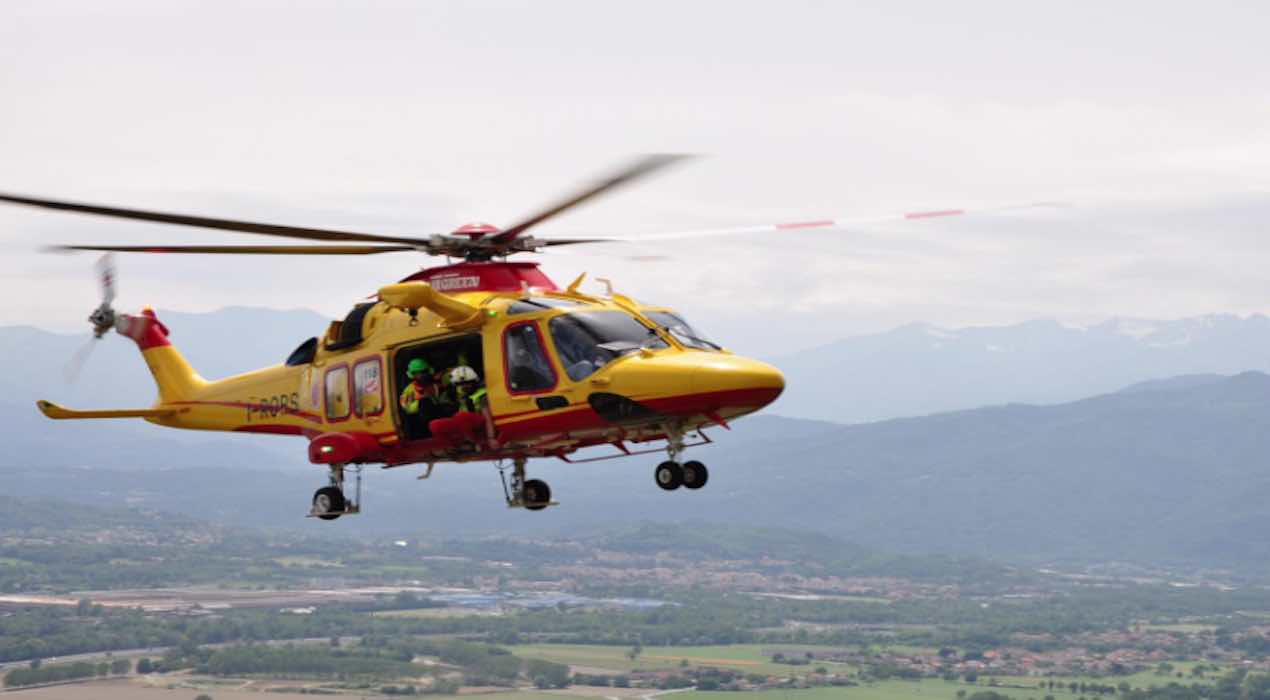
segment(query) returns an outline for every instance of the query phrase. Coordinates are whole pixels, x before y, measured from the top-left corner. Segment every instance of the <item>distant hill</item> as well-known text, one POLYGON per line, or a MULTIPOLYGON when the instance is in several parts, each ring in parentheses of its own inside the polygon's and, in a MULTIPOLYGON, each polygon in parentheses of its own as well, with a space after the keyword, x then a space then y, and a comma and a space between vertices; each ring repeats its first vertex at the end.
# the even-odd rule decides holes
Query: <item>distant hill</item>
POLYGON ((489 464, 441 465, 429 481, 415 481, 419 469, 367 470, 364 514, 327 524, 303 518, 312 490, 322 483, 321 469, 305 464, 283 470, 201 469, 0 469, 11 490, 25 497, 61 498, 96 504, 125 503, 229 523, 363 537, 513 533, 550 537, 557 533, 606 532, 623 523, 653 522, 626 537, 646 537, 665 547, 682 537, 700 547, 700 537, 667 524, 694 521, 814 532, 885 551, 983 556, 1009 561, 1045 561, 1167 563, 1266 572, 1270 564, 1270 375, 1246 373, 1210 381, 1165 383, 1054 406, 1009 405, 851 426, 760 416, 738 422, 732 431, 714 430, 717 444, 690 451, 711 466, 710 484, 700 492, 660 492, 651 480, 657 454, 574 466, 548 459, 531 461, 531 474, 548 480, 562 506, 535 514, 505 508, 495 470, 489 464))
MULTIPOLYGON (((205 465, 278 467, 305 463, 304 452, 270 437, 200 433, 168 430, 139 421, 51 423, 34 409, 36 399, 48 399, 76 408, 143 407, 153 404, 157 390, 135 345, 113 333, 98 341, 75 384, 65 382, 63 366, 91 337, 86 323, 83 334, 57 334, 29 327, 0 327, 0 364, 7 369, 0 376, 0 422, 13 430, 0 465, 51 466, 194 466, 205 465)), ((280 311, 232 307, 209 313, 157 312, 172 333, 172 340, 202 375, 214 379, 281 362, 304 339, 324 332, 328 320, 310 311, 280 311)))
POLYGON ((1118 319, 1085 328, 1066 327, 1056 322, 1039 320, 1008 326, 946 329, 924 324, 908 325, 885 333, 849 338, 829 345, 771 359, 787 376, 787 392, 771 410, 782 415, 854 423, 1016 402, 1047 404, 1063 402, 1112 391, 1137 382, 1193 374, 1232 374, 1247 370, 1270 370, 1270 320, 1263 316, 1216 315, 1168 321, 1118 319))
MULTIPOLYGON (((100 506, 131 505, 226 523, 373 537, 413 533, 576 533, 623 523, 704 521, 811 531, 885 550, 983 555, 1007 558, 1185 562, 1211 566, 1270 567, 1270 377, 1254 372, 1220 377, 1222 366, 1266 357, 1265 318, 1217 317, 1130 328, 1122 322, 1081 332, 1046 323, 961 331, 941 340, 926 326, 849 342, 832 370, 810 366, 833 359, 810 354, 789 371, 789 407, 837 397, 838 415, 882 415, 906 406, 915 412, 964 401, 996 401, 996 406, 848 426, 763 414, 711 432, 718 443, 689 453, 711 465, 711 484, 701 492, 662 493, 651 480, 658 454, 577 465, 535 459, 532 474, 548 480, 561 507, 535 514, 505 508, 496 472, 490 464, 440 465, 430 481, 416 482, 417 467, 366 471, 365 515, 322 524, 303 517, 324 471, 306 462, 301 439, 164 430, 136 421, 105 423, 47 422, 30 405, 41 396, 81 406, 147 405, 155 392, 135 348, 116 337, 103 342, 75 387, 62 383, 61 365, 84 339, 25 328, 0 328, 0 357, 5 361, 0 416, 8 429, 0 471, 11 494, 24 498, 56 498, 100 506), (1112 382, 1122 391, 1055 405, 1023 405, 1022 395, 1052 396, 1112 382), (983 361, 982 347, 1017 340, 999 363, 983 361), (839 394, 814 384, 839 381, 859 387, 839 394), (1171 364, 1186 365, 1183 377, 1164 373, 1171 364), (907 337, 911 353, 893 351, 907 337), (946 370, 936 361, 950 347, 946 370), (1065 345, 1079 333, 1086 344, 1065 345)), ((229 309, 211 314, 161 314, 194 364, 212 378, 278 360, 326 323, 314 313, 229 309)))

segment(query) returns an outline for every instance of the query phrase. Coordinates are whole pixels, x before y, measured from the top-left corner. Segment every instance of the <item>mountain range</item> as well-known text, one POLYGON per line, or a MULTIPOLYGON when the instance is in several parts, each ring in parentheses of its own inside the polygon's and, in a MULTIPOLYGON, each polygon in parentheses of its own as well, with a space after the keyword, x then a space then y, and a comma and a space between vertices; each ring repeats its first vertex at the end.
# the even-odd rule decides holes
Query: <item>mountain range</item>
MULTIPOLYGON (((561 505, 538 514, 505 508, 496 470, 489 464, 441 465, 429 480, 417 482, 417 468, 366 472, 363 514, 329 523, 304 518, 312 491, 324 482, 323 470, 307 463, 297 438, 170 432, 139 422, 48 423, 26 402, 41 394, 75 405, 148 405, 153 388, 135 349, 116 338, 103 344, 75 388, 61 389, 60 364, 82 339, 27 329, 0 329, 0 353, 9 368, 0 415, 12 428, 0 470, 12 495, 102 505, 131 504, 221 523, 378 537, 428 533, 579 533, 631 522, 680 523, 692 520, 807 530, 890 551, 987 556, 1012 561, 1131 561, 1270 572, 1270 376, 1257 372, 1155 376, 1108 393, 1050 405, 1025 404, 1005 391, 1075 391, 1038 369, 1034 383, 967 389, 967 394, 1006 393, 999 405, 848 425, 762 414, 711 432, 717 443, 689 451, 711 467, 710 485, 699 492, 661 492, 652 481, 658 454, 574 465, 552 460, 533 460, 531 475, 549 480, 561 505)), ((304 311, 252 328, 245 309, 185 319, 166 314, 174 339, 207 374, 247 369, 269 356, 280 357, 321 327, 320 319, 304 311), (234 343, 225 342, 226 326, 237 317, 254 334, 233 330, 234 343)), ((1258 341, 1261 318, 1191 322, 1196 328, 1233 327, 1175 347, 1213 348, 1232 338, 1248 338, 1248 347, 1200 353, 1178 364, 1231 362, 1258 341)), ((886 365, 891 376, 914 375, 928 351, 915 351, 886 365)), ((791 403, 805 388, 789 367, 791 403)), ((1054 326, 1039 324, 1038 336, 1055 337, 1054 326)), ((1116 374, 1092 362, 1102 382, 1116 374)), ((1075 359, 1055 357, 1054 366, 1075 367, 1075 359)), ((956 397, 933 395, 932 404, 956 397)), ((895 331, 912 338, 917 328, 895 331)))
POLYGON ((787 375, 787 392, 771 410, 782 415, 854 423, 1016 402, 1047 404, 1063 402, 1117 390, 1132 383, 1180 375, 1206 373, 1233 374, 1248 370, 1270 371, 1270 319, 1264 316, 1212 315, 1171 321, 1116 319, 1085 327, 1066 326, 1054 321, 1040 320, 1005 326, 948 329, 922 324, 904 326, 885 333, 847 338, 835 343, 770 359, 787 375))

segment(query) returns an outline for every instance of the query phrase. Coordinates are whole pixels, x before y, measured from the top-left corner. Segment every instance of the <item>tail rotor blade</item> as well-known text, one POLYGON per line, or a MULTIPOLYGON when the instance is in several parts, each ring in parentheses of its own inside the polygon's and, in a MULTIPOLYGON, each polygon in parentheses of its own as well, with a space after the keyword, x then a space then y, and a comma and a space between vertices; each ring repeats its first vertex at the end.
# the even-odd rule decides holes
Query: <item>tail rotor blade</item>
POLYGON ((91 338, 75 352, 67 363, 63 366, 63 376, 67 384, 74 384, 91 354, 97 343, 97 338, 91 338))
POLYGON ((107 253, 100 258, 97 264, 97 267, 104 305, 109 306, 116 296, 116 270, 114 262, 114 257, 112 253, 107 253))

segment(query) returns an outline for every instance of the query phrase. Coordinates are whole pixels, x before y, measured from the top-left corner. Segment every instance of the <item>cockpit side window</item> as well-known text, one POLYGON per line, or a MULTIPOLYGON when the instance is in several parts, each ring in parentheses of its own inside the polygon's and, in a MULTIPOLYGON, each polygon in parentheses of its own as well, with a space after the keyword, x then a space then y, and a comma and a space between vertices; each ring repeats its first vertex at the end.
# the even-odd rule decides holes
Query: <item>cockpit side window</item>
POLYGON ((574 381, 580 381, 618 357, 644 348, 655 349, 667 347, 667 343, 652 329, 645 326, 633 317, 621 311, 580 311, 555 317, 548 324, 559 357, 567 375, 574 381))
POLYGON ((532 320, 510 325, 504 333, 504 351, 508 389, 512 393, 519 393, 545 391, 553 389, 557 382, 556 374, 547 356, 544 343, 537 323, 532 320))
POLYGON ((681 317, 671 312, 665 311, 644 311, 644 315, 674 336, 676 340, 686 347, 700 350, 717 351, 722 349, 719 345, 707 339, 690 325, 681 317))

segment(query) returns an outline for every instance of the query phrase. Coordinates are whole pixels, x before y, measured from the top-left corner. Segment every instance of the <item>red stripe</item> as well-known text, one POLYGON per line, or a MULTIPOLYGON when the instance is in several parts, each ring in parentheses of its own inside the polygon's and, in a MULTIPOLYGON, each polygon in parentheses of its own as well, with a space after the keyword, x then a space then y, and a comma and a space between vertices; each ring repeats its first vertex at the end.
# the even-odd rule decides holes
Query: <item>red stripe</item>
MULTIPOLYGON (((194 401, 180 401, 168 402, 172 405, 196 405, 215 406, 258 410, 264 412, 273 410, 272 404, 252 404, 243 402, 221 401, 194 401)), ((322 424, 321 416, 303 411, 279 407, 278 414, 296 416, 317 423, 322 424)))
MULTIPOLYGON (((678 415, 705 415, 709 412, 717 413, 720 409, 727 407, 761 407, 775 400, 781 393, 781 389, 769 388, 756 388, 642 399, 640 403, 661 414, 678 415)), ((601 418, 589 405, 581 404, 575 410, 555 411, 542 416, 499 426, 501 436, 512 440, 552 433, 566 433, 580 430, 612 428, 613 424, 601 418)))
POLYGON ((776 224, 776 228, 780 230, 800 229, 824 227, 832 226, 835 222, 832 220, 815 220, 811 221, 776 224))
POLYGON ((262 424, 260 425, 244 425, 233 429, 237 432, 290 435, 301 435, 305 434, 305 430, 298 426, 281 425, 271 424, 262 424))
POLYGON ((916 219, 931 218, 947 216, 961 215, 965 213, 965 210, 957 209, 952 209, 948 210, 938 210, 908 213, 904 215, 904 219, 916 219))

